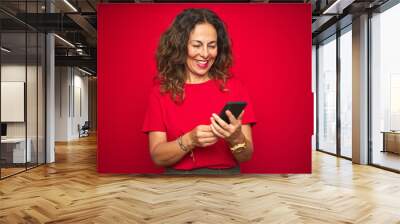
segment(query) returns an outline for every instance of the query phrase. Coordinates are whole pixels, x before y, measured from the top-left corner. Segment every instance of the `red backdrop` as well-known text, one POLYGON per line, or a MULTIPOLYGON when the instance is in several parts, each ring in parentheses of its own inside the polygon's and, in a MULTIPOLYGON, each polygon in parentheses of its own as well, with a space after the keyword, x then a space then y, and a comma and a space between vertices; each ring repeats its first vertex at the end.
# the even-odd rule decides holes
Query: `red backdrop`
POLYGON ((311 173, 311 140, 313 124, 313 104, 311 86, 311 6, 307 4, 100 4, 98 8, 98 171, 104 173, 160 173, 163 169, 153 166, 148 149, 147 135, 141 133, 141 129, 152 81, 156 73, 155 52, 160 35, 171 23, 177 14, 185 8, 192 7, 208 8, 217 13, 226 24, 233 43, 234 64, 233 73, 244 80, 254 104, 254 108, 258 123, 253 127, 254 151, 252 160, 241 165, 242 173, 311 173))

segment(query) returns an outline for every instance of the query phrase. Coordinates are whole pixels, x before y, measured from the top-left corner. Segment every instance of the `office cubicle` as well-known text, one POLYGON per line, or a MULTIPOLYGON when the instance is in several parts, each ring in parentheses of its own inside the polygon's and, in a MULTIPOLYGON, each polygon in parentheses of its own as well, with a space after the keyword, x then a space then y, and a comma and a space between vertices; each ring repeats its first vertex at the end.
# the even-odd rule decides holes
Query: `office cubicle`
MULTIPOLYGON (((0 118, 2 130, 2 135, 0 147, 0 179, 4 178, 37 166, 45 162, 45 68, 45 37, 44 33, 19 20, 1 9, 0 14, 0 20, 5 22, 0 22, 0 41, 1 49, 0 64, 1 68, 0 73, 0 112, 0 118)), ((33 2, 20 2, 17 6, 21 17, 25 12, 32 13, 39 12, 42 1, 37 1, 33 2)), ((0 6, 2 9, 13 6, 2 2, 0 6)))

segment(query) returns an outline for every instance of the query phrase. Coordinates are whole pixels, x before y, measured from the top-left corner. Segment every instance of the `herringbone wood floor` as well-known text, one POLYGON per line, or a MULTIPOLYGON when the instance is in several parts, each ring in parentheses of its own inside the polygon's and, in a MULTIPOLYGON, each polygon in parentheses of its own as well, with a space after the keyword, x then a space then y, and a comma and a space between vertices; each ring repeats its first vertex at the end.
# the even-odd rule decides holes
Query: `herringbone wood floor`
POLYGON ((66 144, 57 144, 57 163, 40 167, 7 179, 0 181, 0 223, 223 223, 372 223, 400 223, 400 175, 372 167, 355 165, 348 161, 317 152, 313 153, 313 175, 242 175, 227 177, 177 177, 121 175, 99 175, 96 171, 96 139, 91 137, 66 144))

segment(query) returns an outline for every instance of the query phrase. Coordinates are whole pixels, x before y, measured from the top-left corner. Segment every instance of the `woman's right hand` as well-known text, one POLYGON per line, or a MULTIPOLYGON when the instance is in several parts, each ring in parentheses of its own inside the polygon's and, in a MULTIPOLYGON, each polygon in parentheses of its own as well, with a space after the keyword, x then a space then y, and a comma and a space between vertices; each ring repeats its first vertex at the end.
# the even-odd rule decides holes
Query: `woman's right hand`
POLYGON ((190 145, 194 147, 206 147, 214 144, 218 141, 218 137, 213 133, 211 128, 210 125, 198 125, 198 126, 188 133, 190 141, 190 145))

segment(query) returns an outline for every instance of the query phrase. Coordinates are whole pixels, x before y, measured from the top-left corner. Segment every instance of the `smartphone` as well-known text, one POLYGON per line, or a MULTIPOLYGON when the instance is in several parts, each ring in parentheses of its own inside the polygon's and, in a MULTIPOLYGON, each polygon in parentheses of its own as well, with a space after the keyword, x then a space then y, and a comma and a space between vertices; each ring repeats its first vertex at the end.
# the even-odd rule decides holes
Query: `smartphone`
POLYGON ((228 110, 237 118, 246 106, 247 104, 246 102, 242 102, 236 101, 238 102, 227 102, 223 109, 222 110, 219 114, 219 117, 225 121, 225 122, 229 124, 230 122, 229 118, 228 117, 225 112, 227 110, 228 110))

